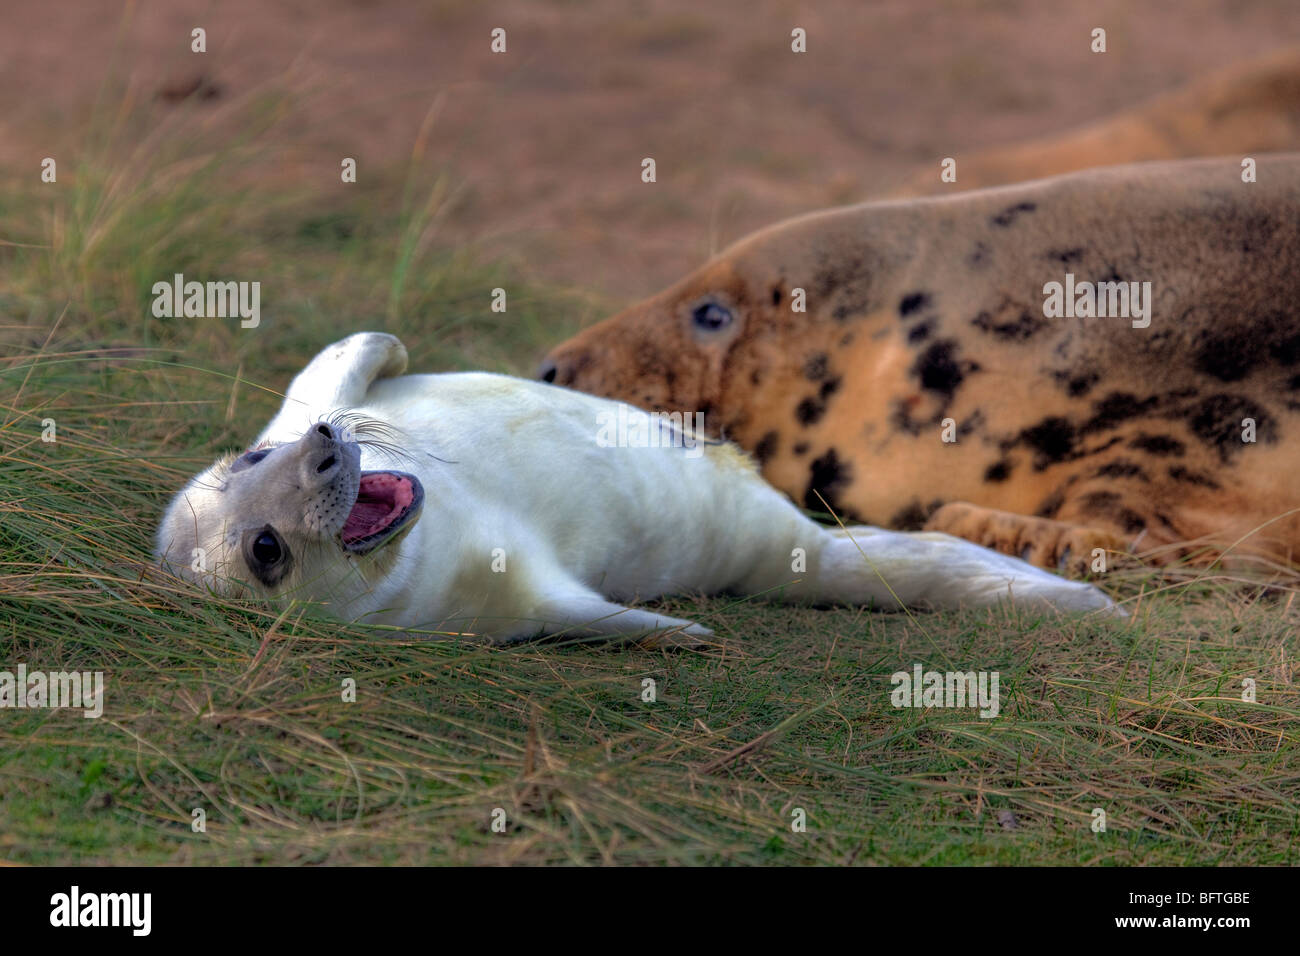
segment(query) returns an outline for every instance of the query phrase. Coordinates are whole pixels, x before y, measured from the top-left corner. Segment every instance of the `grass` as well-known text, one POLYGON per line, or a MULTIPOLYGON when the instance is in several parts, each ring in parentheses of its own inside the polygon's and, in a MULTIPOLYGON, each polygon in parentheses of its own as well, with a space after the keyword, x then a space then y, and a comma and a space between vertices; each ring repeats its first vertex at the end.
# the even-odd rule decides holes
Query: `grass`
POLYGON ((1114 572, 1103 582, 1135 612, 1129 623, 1042 617, 1010 610, 907 616, 708 599, 667 601, 669 613, 701 620, 718 632, 719 646, 700 653, 552 644, 497 649, 409 640, 323 621, 309 606, 280 613, 183 589, 148 568, 151 532, 168 495, 218 452, 246 442, 279 404, 276 391, 318 347, 360 327, 395 331, 409 344, 415 369, 479 367, 525 373, 544 348, 609 307, 576 292, 524 284, 513 269, 440 244, 436 222, 449 185, 416 172, 328 198, 256 185, 257 124, 249 142, 123 153, 124 129, 103 131, 85 163, 48 187, 15 182, 0 190, 0 357, 0 669, 106 671, 105 715, 96 721, 62 710, 0 710, 0 859, 16 863, 214 863, 1287 864, 1300 860, 1300 708, 1294 591, 1190 573, 1162 582, 1142 572, 1114 572), (263 326, 242 331, 235 320, 157 320, 150 315, 151 283, 179 271, 187 277, 262 281, 263 326), (958 709, 894 709, 889 675, 918 663, 929 669, 999 671, 1003 710, 991 721, 958 709), (508 314, 489 311, 490 290, 510 289, 508 314), (1245 677, 1257 681, 1257 703, 1240 700, 1245 677), (53 418, 58 441, 41 442, 42 421, 53 418), (1106 832, 1091 831, 1094 808, 1106 811, 1106 832), (806 813, 806 831, 791 829, 796 808, 806 813), (656 701, 642 701, 645 680, 655 681, 656 701))

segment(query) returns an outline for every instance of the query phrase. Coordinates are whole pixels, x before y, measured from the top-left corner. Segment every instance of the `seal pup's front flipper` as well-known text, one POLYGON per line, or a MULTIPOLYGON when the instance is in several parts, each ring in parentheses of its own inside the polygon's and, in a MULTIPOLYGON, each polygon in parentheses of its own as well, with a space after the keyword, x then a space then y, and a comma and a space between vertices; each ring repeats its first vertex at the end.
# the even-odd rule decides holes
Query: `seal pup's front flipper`
POLYGON ((532 636, 585 637, 605 637, 652 648, 674 647, 697 648, 705 646, 714 632, 694 622, 643 609, 629 607, 608 601, 593 593, 575 592, 545 599, 536 611, 536 620, 541 626, 540 635, 535 629, 532 636))
POLYGON ((398 338, 387 333, 364 332, 351 335, 325 348, 295 377, 285 394, 285 401, 280 411, 258 440, 275 443, 296 439, 311 424, 337 410, 350 408, 363 404, 370 387, 379 379, 401 376, 407 368, 408 358, 406 348, 398 338))

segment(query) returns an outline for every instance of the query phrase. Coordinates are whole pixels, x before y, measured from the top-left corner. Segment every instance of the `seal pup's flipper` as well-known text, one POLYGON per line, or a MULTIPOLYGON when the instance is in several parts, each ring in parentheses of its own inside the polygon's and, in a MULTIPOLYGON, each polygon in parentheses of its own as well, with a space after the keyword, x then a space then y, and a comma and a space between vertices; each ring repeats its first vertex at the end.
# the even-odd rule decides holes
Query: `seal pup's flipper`
POLYGON ((1128 614, 1101 591, 1088 583, 1070 581, 1025 562, 941 532, 902 533, 867 527, 852 527, 839 534, 826 534, 812 590, 817 599, 850 604, 866 604, 895 611, 905 606, 938 610, 990 606, 1009 601, 1027 609, 1078 612, 1097 611, 1109 616, 1124 617, 1128 614))
POLYGON ((533 636, 588 637, 610 637, 652 648, 672 647, 695 648, 704 646, 712 631, 694 622, 643 609, 629 607, 608 601, 593 593, 578 592, 546 599, 536 610, 536 620, 542 624, 541 633, 533 636))
POLYGON ((397 337, 386 333, 364 332, 351 335, 322 350, 292 382, 286 394, 286 399, 327 407, 349 406, 361 403, 370 387, 377 379, 400 376, 408 366, 408 351, 397 337))
POLYGON ((261 436, 260 441, 277 442, 292 440, 305 431, 307 426, 334 411, 363 404, 367 393, 376 380, 401 376, 408 366, 407 349, 397 337, 384 333, 364 332, 351 335, 325 348, 295 377, 285 394, 285 401, 280 411, 261 436))

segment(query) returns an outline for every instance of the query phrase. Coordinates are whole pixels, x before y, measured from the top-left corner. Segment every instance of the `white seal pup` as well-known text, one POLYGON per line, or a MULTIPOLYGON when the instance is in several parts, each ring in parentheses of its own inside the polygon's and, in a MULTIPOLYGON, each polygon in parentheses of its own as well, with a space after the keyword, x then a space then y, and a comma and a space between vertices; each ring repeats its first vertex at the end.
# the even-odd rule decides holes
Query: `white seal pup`
POLYGON ((157 557, 164 566, 226 594, 243 587, 266 598, 319 600, 341 619, 505 641, 545 635, 703 638, 712 633, 701 625, 624 603, 670 594, 731 592, 818 603, 931 608, 989 605, 1011 599, 1028 608, 1120 612, 1102 592, 946 534, 889 532, 874 528, 829 529, 816 524, 759 477, 748 457, 730 444, 698 441, 684 428, 662 447, 605 447, 597 438, 601 425, 628 414, 617 403, 547 384, 486 373, 405 375, 407 352, 397 337, 359 332, 323 350, 292 382, 281 410, 246 454, 225 457, 190 481, 168 507, 157 536, 157 557))

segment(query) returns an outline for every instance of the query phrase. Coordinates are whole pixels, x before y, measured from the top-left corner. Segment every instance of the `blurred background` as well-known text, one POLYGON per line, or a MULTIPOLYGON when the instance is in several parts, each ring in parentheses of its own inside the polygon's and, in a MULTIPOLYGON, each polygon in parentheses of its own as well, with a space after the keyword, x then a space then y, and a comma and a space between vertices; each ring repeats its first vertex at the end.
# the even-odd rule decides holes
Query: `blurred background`
POLYGON ((153 135, 157 151, 239 149, 241 166, 227 174, 227 185, 310 193, 323 209, 364 193, 375 204, 390 204, 413 166, 443 178, 435 241, 474 247, 489 259, 509 261, 526 278, 573 284, 623 302, 657 291, 742 234, 788 215, 889 193, 924 165, 1089 123, 1221 68, 1297 40, 1300 18, 1294 0, 1201 0, 1059 4, 1016 0, 769 0, 585 2, 581 0, 248 0, 145 2, 65 1, 49 4, 8 4, 0 40, 0 171, 37 193, 39 159, 57 156, 63 184, 85 163, 104 158, 104 136, 116 129, 117 160, 153 135), (338 181, 342 156, 359 160, 357 187, 338 181), (647 155, 658 161, 658 183, 642 185, 639 162, 647 155), (1107 29, 1108 53, 1090 53, 1090 30, 1107 29), (808 53, 790 53, 790 30, 806 29, 808 53), (207 54, 190 52, 190 30, 207 30, 207 54), (489 51, 491 29, 507 30, 507 53, 489 51))

